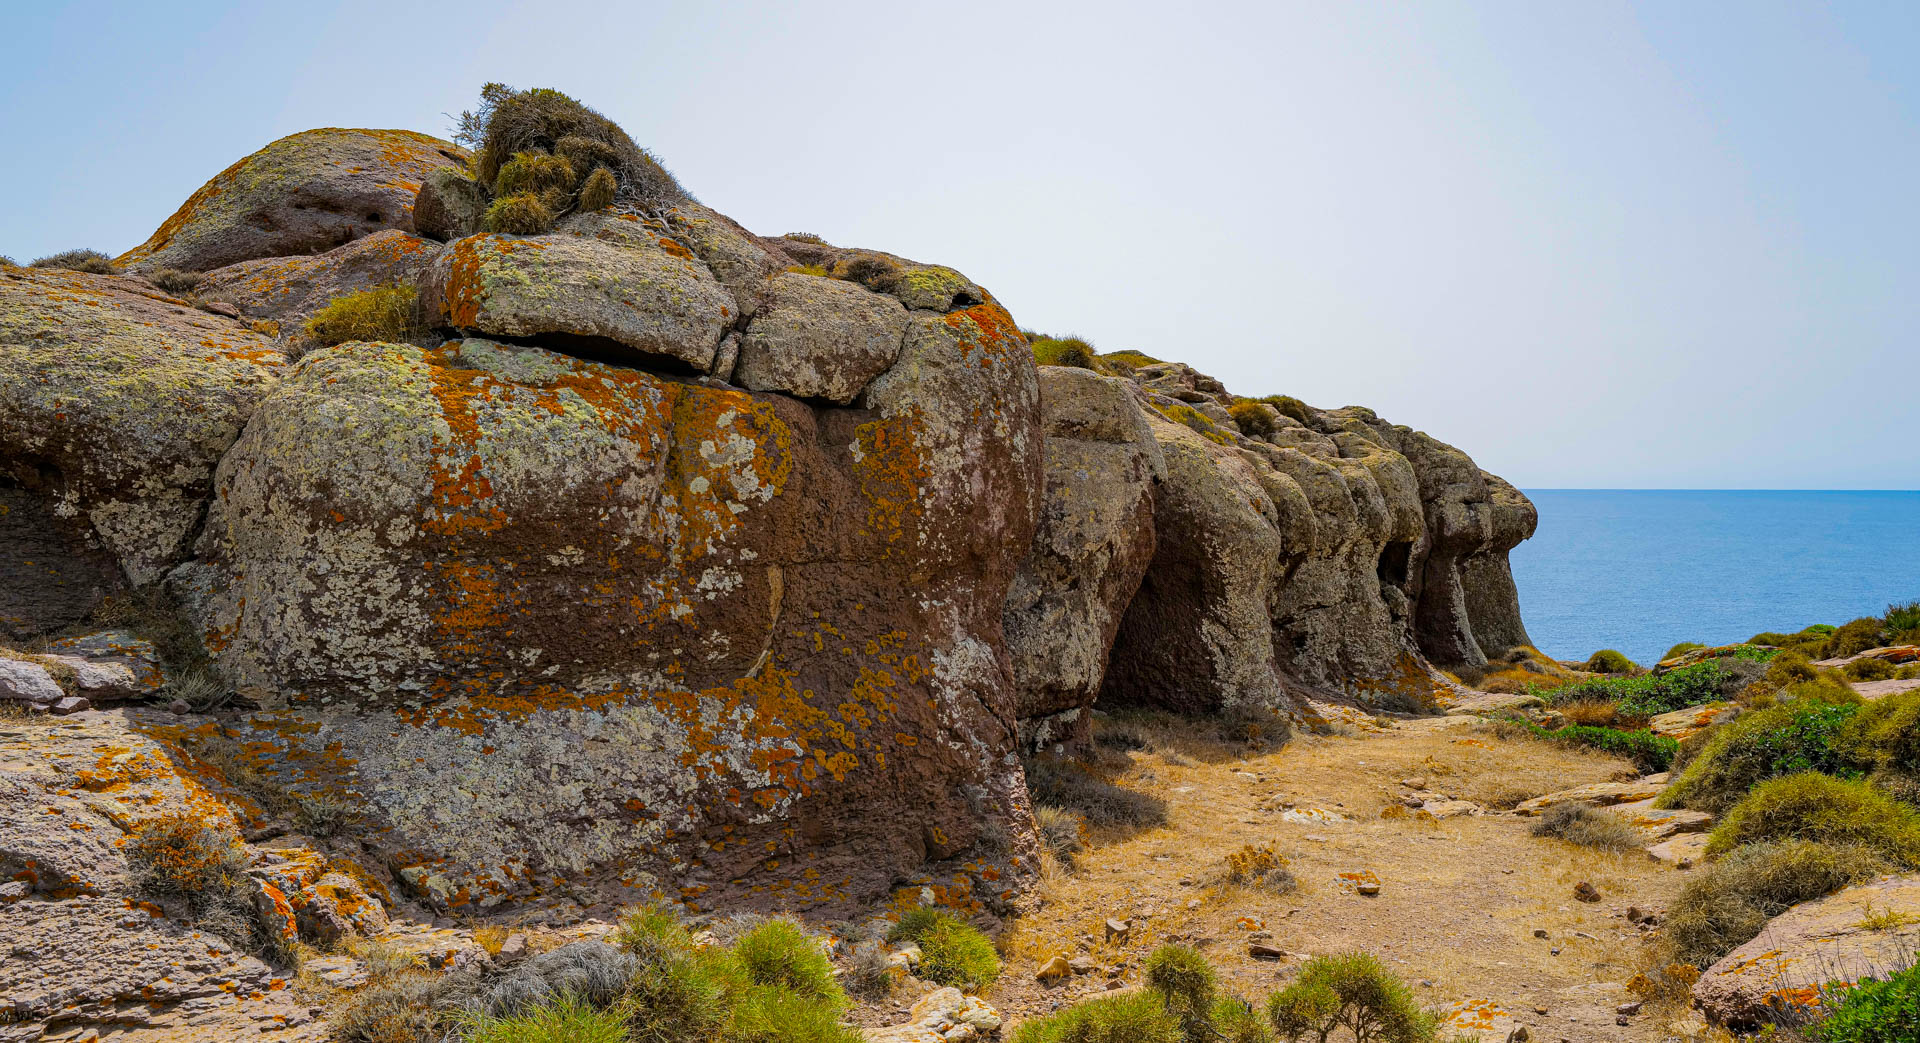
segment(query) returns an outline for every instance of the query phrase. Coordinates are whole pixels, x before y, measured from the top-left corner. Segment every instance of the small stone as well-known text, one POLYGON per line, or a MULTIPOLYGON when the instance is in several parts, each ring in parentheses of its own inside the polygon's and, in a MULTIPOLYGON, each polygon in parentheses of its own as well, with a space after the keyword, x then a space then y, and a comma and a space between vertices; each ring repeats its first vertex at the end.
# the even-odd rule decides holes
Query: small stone
POLYGON ((1073 972, 1069 962, 1064 954, 1056 954, 1042 965, 1036 973, 1036 978, 1041 981, 1057 980, 1068 976, 1073 972))
POLYGON ((1381 884, 1373 881, 1365 881, 1357 884, 1356 889, 1357 893, 1368 896, 1378 895, 1381 890, 1381 884))
POLYGON ((1506 1037, 1506 1043, 1526 1043, 1530 1038, 1530 1032, 1526 1026, 1522 1025, 1514 1028, 1506 1037))
POLYGON ((1583 931, 1575 931, 1575 937, 1590 940, 1597 940, 1596 936, 1583 931))
POLYGON ((1284 959, 1286 955, 1285 951, 1270 945, 1255 942, 1248 946, 1248 953, 1250 957, 1258 960, 1277 961, 1284 959))
POLYGON ((1550 1008, 1543 1006, 1535 1006, 1534 1008, 1535 1014, 1544 1016, 1550 1014, 1550 1008))
POLYGON ((1418 790, 1425 789, 1427 785, 1427 781, 1424 777, 1414 776, 1400 780, 1400 784, 1408 788, 1418 790))
POLYGON ((1602 900, 1601 893, 1590 882, 1582 881, 1574 887, 1574 896, 1577 900, 1590 903, 1596 903, 1602 900))
POLYGON ((1549 933, 1546 929, 1536 928, 1532 933, 1535 938, 1544 939, 1549 938, 1549 933))
POLYGON ((528 955, 528 939, 524 933, 513 933, 505 940, 496 956, 496 960, 503 964, 514 963, 528 955))
POLYGON ((53 714, 63 716, 91 709, 91 703, 87 698, 78 696, 69 696, 58 700, 49 708, 53 714))
POLYGON ((1628 1016, 1617 1016, 1615 1020, 1616 1025, 1627 1026, 1631 1024, 1631 1020, 1628 1016))
POLYGON ((215 301, 202 304, 203 311, 232 318, 240 318, 241 314, 239 310, 234 304, 222 301, 215 301))
POLYGON ((182 699, 174 699, 168 704, 167 709, 172 713, 176 715, 185 715, 191 712, 191 705, 182 699))
POLYGON ((1619 1005, 1616 1009, 1616 1015, 1629 1016, 1637 1014, 1641 1009, 1644 1001, 1635 1001, 1619 1005))
POLYGON ((1076 975, 1085 975, 1093 972, 1099 965, 1089 956, 1079 956, 1068 961, 1069 969, 1076 975))
POLYGON ((1127 939, 1130 929, 1130 924, 1127 920, 1107 919, 1105 923, 1105 936, 1108 943, 1117 940, 1123 942, 1127 939))
POLYGON ((1105 988, 1109 991, 1117 990, 1125 987, 1123 982, 1117 979, 1108 981, 1105 988))
POLYGON ((1189 910, 1199 910, 1202 906, 1202 902, 1198 899, 1190 899, 1186 904, 1186 908, 1189 910))
POLYGON ((1637 923, 1642 919, 1643 913, 1637 906, 1630 906, 1625 913, 1625 918, 1631 923, 1637 923))
POLYGON ((1550 949, 1550 955, 1558 957, 1557 956, 1561 954, 1561 949, 1557 947, 1550 949))

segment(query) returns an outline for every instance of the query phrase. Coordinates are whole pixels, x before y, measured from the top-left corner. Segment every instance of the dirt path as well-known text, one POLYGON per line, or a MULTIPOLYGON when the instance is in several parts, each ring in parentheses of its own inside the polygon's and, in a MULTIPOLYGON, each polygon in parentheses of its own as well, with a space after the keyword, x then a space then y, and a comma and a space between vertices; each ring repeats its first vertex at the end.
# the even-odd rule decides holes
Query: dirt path
POLYGON ((1687 875, 1641 854, 1607 855, 1528 833, 1532 820, 1501 813, 1435 820, 1381 817, 1381 809, 1416 791, 1401 781, 1424 782, 1424 791, 1501 807, 1541 793, 1634 774, 1625 761, 1566 751, 1529 740, 1499 741, 1467 717, 1403 721, 1346 735, 1298 737, 1277 752, 1247 757, 1174 722, 1125 722, 1108 728, 1142 733, 1148 748, 1107 755, 1110 780, 1166 799, 1168 825, 1127 835, 1098 836, 1073 873, 1050 881, 1042 909, 1013 926, 1004 976, 988 997, 1014 1022, 1139 978, 1141 960, 1168 939, 1194 944, 1210 955, 1233 990, 1261 998, 1297 973, 1298 957, 1268 963, 1248 956, 1252 940, 1298 955, 1361 949, 1378 955, 1437 1007, 1462 1003, 1497 1015, 1480 1021, 1504 1040, 1509 1017, 1530 1027, 1533 1040, 1655 1040, 1667 1034, 1652 1018, 1617 1026, 1615 1008, 1630 999, 1620 985, 1638 969, 1644 935, 1623 917, 1629 905, 1663 910, 1687 875), (1269 844, 1289 859, 1299 890, 1283 895, 1224 881, 1224 857, 1248 843, 1269 844), (1050 987, 1035 982, 1036 968, 1055 952, 1093 958, 1095 970, 1050 987), (1583 880, 1600 889, 1602 901, 1582 904, 1572 892, 1583 880), (1125 941, 1105 940, 1108 918, 1131 923, 1125 941), (1365 897, 1352 885, 1369 872, 1379 881, 1379 894, 1365 897))

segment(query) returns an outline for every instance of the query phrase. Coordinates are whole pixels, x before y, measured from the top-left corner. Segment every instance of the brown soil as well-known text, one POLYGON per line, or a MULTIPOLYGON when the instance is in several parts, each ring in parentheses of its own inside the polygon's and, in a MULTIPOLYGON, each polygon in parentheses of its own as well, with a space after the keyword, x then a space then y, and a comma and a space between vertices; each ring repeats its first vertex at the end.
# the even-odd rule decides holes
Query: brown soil
POLYGON ((1615 1007, 1632 999, 1621 986, 1640 967, 1646 936, 1623 917, 1629 906, 1663 911, 1687 875, 1638 852, 1613 856, 1530 834, 1531 821, 1499 810, 1541 793, 1637 774, 1626 761, 1556 748, 1527 739, 1501 740, 1474 719, 1456 717, 1342 726, 1345 735, 1300 736, 1276 751, 1254 755, 1221 744, 1194 726, 1159 718, 1102 722, 1110 737, 1126 731, 1147 748, 1103 753, 1102 776, 1167 800, 1167 826, 1095 836, 1073 871, 1050 874, 1039 911, 1009 925, 1001 938, 1006 968, 987 996, 1013 1024, 1119 985, 1137 984, 1143 959, 1154 947, 1172 940, 1198 946, 1215 962, 1227 987, 1257 1002, 1297 972, 1299 956, 1267 963, 1247 955, 1252 939, 1297 955, 1365 950, 1379 957, 1436 1008, 1466 1002, 1513 1017, 1538 1040, 1657 1040, 1668 1035, 1664 1017, 1643 1016, 1617 1026, 1615 1007), (1288 895, 1225 881, 1225 857, 1247 844, 1274 844, 1299 881, 1288 895), (1380 815, 1413 791, 1399 782, 1423 777, 1426 791, 1487 804, 1489 814, 1441 820, 1380 815), (1054 953, 1092 956, 1099 969, 1051 986, 1035 981, 1036 968, 1054 953), (1331 812, 1353 820, 1297 823, 1282 818, 1291 809, 1331 812), (1131 921, 1125 942, 1105 941, 1107 919, 1131 921), (1378 896, 1358 895, 1348 874, 1378 878, 1378 896), (1573 897, 1582 880, 1600 889, 1602 901, 1586 905, 1573 897))

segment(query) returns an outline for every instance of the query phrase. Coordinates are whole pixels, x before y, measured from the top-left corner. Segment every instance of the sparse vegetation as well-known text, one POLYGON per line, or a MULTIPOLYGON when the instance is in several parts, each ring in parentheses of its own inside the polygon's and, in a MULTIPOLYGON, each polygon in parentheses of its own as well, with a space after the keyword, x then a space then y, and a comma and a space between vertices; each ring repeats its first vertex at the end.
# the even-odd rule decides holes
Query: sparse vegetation
POLYGON ((1055 806, 1040 804, 1033 808, 1038 835, 1043 847, 1064 865, 1071 867, 1076 856, 1085 849, 1085 823, 1078 814, 1055 806))
POLYGON ((462 1019, 463 1043, 628 1043, 628 1012, 621 1006, 606 1008, 596 1007, 569 994, 505 1017, 471 1013, 462 1019))
POLYGON ((1618 816, 1582 803, 1571 802, 1556 805, 1545 812, 1532 830, 1535 835, 1553 837, 1584 846, 1612 852, 1628 851, 1643 846, 1644 842, 1637 830, 1618 816))
POLYGON ((1028 762, 1026 769, 1028 788, 1034 803, 1050 805, 1079 813, 1088 824, 1097 827, 1117 829, 1144 829, 1166 824, 1166 803, 1161 798, 1102 779, 1081 765, 1060 761, 1042 759, 1028 762))
POLYGON ((146 273, 147 280, 162 290, 170 293, 181 294, 192 292, 204 279, 200 273, 187 271, 176 268, 161 268, 146 273))
POLYGON ((118 270, 110 256, 95 250, 82 248, 64 251, 36 259, 31 263, 30 267, 62 269, 91 274, 115 274, 118 270))
POLYGON ((1235 401, 1228 409, 1229 414, 1242 433, 1255 438, 1263 438, 1277 430, 1278 426, 1269 405, 1256 400, 1243 398, 1235 401))
POLYGON ((1888 861, 1908 868, 1920 866, 1920 811, 1899 802, 1862 781, 1838 779, 1814 772, 1803 772, 1762 783, 1728 812, 1711 837, 1708 853, 1723 853, 1743 844, 1773 840, 1800 839, 1832 845, 1852 845, 1872 850, 1888 861))
POLYGON ((942 910, 920 907, 907 912, 888 935, 889 941, 913 941, 922 949, 918 975, 927 980, 972 991, 989 985, 999 977, 1000 963, 991 941, 983 934, 953 914, 942 910))
POLYGON ((1603 677, 1537 690, 1536 694, 1555 706, 1580 702, 1612 702, 1622 717, 1640 719, 1712 701, 1721 696, 1730 678, 1730 671, 1718 660, 1709 660, 1657 674, 1603 677))
POLYGON ((125 852, 131 878, 137 891, 158 900, 183 903, 195 924, 284 966, 295 962, 292 939, 259 918, 252 901, 254 886, 245 873, 246 857, 238 836, 191 814, 161 817, 139 825, 129 836, 125 852))
POLYGON ((329 347, 352 341, 385 342, 407 342, 419 336, 422 331, 417 314, 417 291, 413 286, 386 285, 343 295, 334 299, 307 320, 304 331, 320 344, 329 347))
POLYGON ((1183 1043, 1184 1035, 1179 1021, 1168 1009, 1162 998, 1148 991, 1135 991, 1104 996, 1066 1008, 1048 1017, 1024 1021, 1013 1034, 1011 1043, 1183 1043))
POLYGON ((1910 691, 1886 697, 1864 705, 1848 721, 1833 741, 1834 747, 1854 764, 1877 773, 1920 778, 1920 691, 1910 691))
POLYGON ((1665 944, 1674 962, 1703 968, 1758 934, 1768 920, 1797 903, 1818 898, 1887 870, 1890 866, 1872 849, 1854 846, 1833 846, 1805 840, 1789 840, 1744 846, 1697 872, 1688 882, 1664 919, 1665 944))
POLYGON ((1226 856, 1224 875, 1229 883, 1257 888, 1277 894, 1287 894, 1297 889, 1298 885, 1287 858, 1277 853, 1272 843, 1261 845, 1247 844, 1226 856))
POLYGON ((1631 759, 1642 771, 1653 772, 1664 771, 1670 766, 1678 747, 1676 740, 1644 730, 1629 731, 1611 728, 1571 725, 1556 730, 1548 729, 1524 720, 1507 722, 1511 729, 1564 746, 1584 746, 1631 759))
POLYGON ((1660 658, 1659 662, 1665 662, 1691 651, 1707 647, 1706 645, 1696 642, 1686 642, 1682 641, 1669 648, 1660 658))
POLYGON ((1285 395, 1269 395, 1260 400, 1272 406, 1284 416, 1290 417, 1305 426, 1311 427, 1314 410, 1300 399, 1285 395))
POLYGON ((1289 1041, 1311 1036, 1317 1043, 1324 1043, 1343 1027, 1357 1043, 1424 1043, 1436 1037, 1436 1018, 1419 1008, 1407 986, 1368 953, 1349 953, 1318 957, 1308 962, 1291 985, 1269 998, 1267 1010, 1275 1030, 1289 1041))
POLYGON ((1036 363, 1040 365, 1065 366, 1098 371, 1097 354, 1090 342, 1077 336, 1055 337, 1034 334, 1029 340, 1036 363))
POLYGON ((1884 644, 1885 628, 1882 620, 1874 617, 1864 617, 1847 622, 1833 631, 1823 646, 1819 658, 1830 659, 1852 656, 1884 644))

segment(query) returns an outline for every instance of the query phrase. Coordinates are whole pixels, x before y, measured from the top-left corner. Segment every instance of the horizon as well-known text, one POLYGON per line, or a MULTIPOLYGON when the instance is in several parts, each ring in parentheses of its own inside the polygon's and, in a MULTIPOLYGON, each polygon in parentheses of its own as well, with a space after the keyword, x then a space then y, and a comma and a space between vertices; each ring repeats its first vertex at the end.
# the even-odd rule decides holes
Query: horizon
POLYGON ((1920 334, 1920 208, 1908 187, 1920 162, 1919 10, 1890 4, 1529 7, 1506 5, 1212 7, 1212 16, 1163 25, 1149 5, 1117 5, 1092 21, 1067 8, 989 5, 970 14, 969 29, 998 31, 987 48, 937 10, 858 5, 801 14, 772 5, 680 5, 597 13, 593 34, 512 3, 433 4, 400 12, 357 1, 317 9, 265 10, 215 2, 160 9, 57 5, 20 13, 3 49, 16 73, 3 122, 11 140, 36 142, 41 160, 0 171, 9 198, 37 200, 0 220, 0 251, 20 261, 80 245, 120 252, 140 242, 210 176, 278 137, 317 126, 395 127, 443 135, 486 80, 560 88, 616 119, 709 203, 761 234, 807 231, 958 268, 993 290, 1025 327, 1188 363, 1243 394, 1287 393, 1316 405, 1354 401, 1466 450, 1485 468, 1524 488, 1920 489, 1920 458, 1859 449, 1902 443, 1915 411, 1898 397, 1872 398, 1920 334), (345 76, 371 18, 401 37, 433 30, 435 60, 345 76), (217 75, 175 76, 197 62, 217 75))

